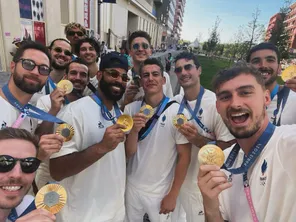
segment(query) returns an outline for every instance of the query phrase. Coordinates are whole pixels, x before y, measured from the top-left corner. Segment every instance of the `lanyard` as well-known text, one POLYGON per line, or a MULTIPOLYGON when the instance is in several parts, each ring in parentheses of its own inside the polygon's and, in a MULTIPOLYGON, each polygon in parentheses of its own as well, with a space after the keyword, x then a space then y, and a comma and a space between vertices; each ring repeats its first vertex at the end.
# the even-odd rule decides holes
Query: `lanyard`
POLYGON ((65 122, 52 115, 45 112, 34 106, 30 104, 27 104, 24 106, 13 96, 9 89, 7 84, 3 86, 2 90, 9 103, 21 112, 21 113, 16 121, 13 125, 14 128, 18 128, 21 124, 27 115, 28 116, 32 118, 39 119, 45 121, 58 123, 60 124, 65 122))
MULTIPOLYGON (((143 140, 151 131, 155 125, 166 106, 169 100, 169 98, 165 96, 164 96, 159 105, 157 109, 155 114, 150 118, 153 119, 152 122, 147 130, 140 136, 139 141, 143 140)), ((144 102, 144 100, 142 103, 143 106, 144 102)))
POLYGON ((115 123, 116 125, 116 121, 115 118, 118 118, 121 114, 120 108, 119 107, 117 103, 114 103, 115 115, 117 116, 113 117, 112 115, 105 105, 103 103, 97 94, 92 94, 91 96, 96 103, 101 107, 101 112, 105 120, 110 121, 112 121, 114 125, 115 123))
MULTIPOLYGON (((45 87, 46 95, 49 95, 51 93, 50 89, 50 85, 51 87, 54 91, 57 87, 53 80, 52 80, 50 76, 49 76, 46 82, 45 87)), ((64 100, 64 104, 68 104, 70 103, 66 96, 64 96, 65 102, 64 100)))
POLYGON ((256 214, 251 195, 251 193, 247 176, 247 172, 248 170, 260 154, 270 139, 273 134, 276 127, 272 124, 268 122, 268 126, 260 137, 256 142, 251 151, 247 156, 245 156, 242 164, 241 167, 234 169, 229 169, 233 165, 236 158, 239 152, 240 148, 240 147, 237 143, 231 151, 225 163, 222 168, 223 168, 232 173, 233 174, 239 174, 243 173, 243 178, 244 190, 252 216, 253 222, 257 222, 259 221, 256 214))
POLYGON ((14 222, 19 218, 27 214, 36 209, 36 208, 35 204, 34 199, 30 204, 20 216, 19 217, 15 208, 13 208, 8 216, 8 220, 11 220, 9 221, 14 222))
POLYGON ((272 91, 270 95, 271 95, 271 99, 272 101, 275 96, 279 91, 279 86, 277 83, 276 85, 272 91))
POLYGON ((281 116, 287 101, 289 95, 290 89, 288 87, 284 86, 277 94, 278 98, 277 99, 277 107, 274 111, 273 113, 274 117, 273 122, 274 125, 279 126, 281 125, 281 116), (281 105, 282 105, 282 107, 280 115, 278 121, 275 120, 277 120, 277 116, 281 105))

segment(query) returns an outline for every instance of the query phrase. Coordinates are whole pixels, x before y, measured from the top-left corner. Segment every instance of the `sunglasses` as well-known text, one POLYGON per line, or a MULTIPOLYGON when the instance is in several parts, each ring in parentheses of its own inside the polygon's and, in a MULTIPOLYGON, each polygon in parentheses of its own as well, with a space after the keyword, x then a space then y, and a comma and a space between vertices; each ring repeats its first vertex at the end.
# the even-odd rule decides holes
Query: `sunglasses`
POLYGON ((55 52, 60 53, 65 52, 63 53, 67 56, 70 56, 71 58, 72 54, 69 50, 64 50, 60 47, 57 47, 53 49, 55 52))
POLYGON ((37 170, 39 166, 41 161, 38 159, 34 157, 30 157, 21 159, 15 158, 8 155, 0 155, 0 171, 1 173, 5 173, 11 171, 15 166, 18 160, 20 162, 21 168, 23 173, 27 173, 28 174, 33 173, 37 170))
POLYGON ((22 67, 27 70, 32 71, 37 66, 38 68, 39 74, 47 76, 50 74, 51 70, 51 68, 46 65, 37 65, 36 64, 33 60, 29 59, 19 59, 17 62, 21 61, 22 63, 22 67))
POLYGON ((123 82, 128 82, 130 79, 127 74, 121 74, 118 72, 114 70, 104 70, 104 72, 108 73, 108 76, 109 74, 112 78, 116 79, 120 76, 121 77, 123 82))
POLYGON ((136 43, 131 47, 135 50, 139 50, 141 45, 143 49, 148 49, 149 48, 149 44, 145 43, 140 43, 142 44, 136 43))
POLYGON ((75 36, 73 35, 77 34, 77 36, 81 37, 85 35, 81 32, 80 31, 74 32, 76 31, 68 31, 67 34, 69 36, 75 36))
POLYGON ((186 71, 189 71, 194 67, 196 66, 192 64, 187 64, 185 65, 183 66, 185 67, 179 66, 181 67, 176 67, 174 71, 176 72, 174 73, 181 73, 183 69, 183 67, 186 71))

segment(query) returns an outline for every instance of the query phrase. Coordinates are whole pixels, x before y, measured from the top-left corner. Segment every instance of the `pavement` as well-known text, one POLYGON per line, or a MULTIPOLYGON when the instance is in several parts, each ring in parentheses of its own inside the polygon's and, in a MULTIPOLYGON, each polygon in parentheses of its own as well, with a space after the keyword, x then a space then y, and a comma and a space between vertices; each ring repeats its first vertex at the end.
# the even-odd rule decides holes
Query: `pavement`
POLYGON ((10 76, 10 73, 6 72, 0 72, 0 88, 2 88, 5 83, 7 83, 10 76))

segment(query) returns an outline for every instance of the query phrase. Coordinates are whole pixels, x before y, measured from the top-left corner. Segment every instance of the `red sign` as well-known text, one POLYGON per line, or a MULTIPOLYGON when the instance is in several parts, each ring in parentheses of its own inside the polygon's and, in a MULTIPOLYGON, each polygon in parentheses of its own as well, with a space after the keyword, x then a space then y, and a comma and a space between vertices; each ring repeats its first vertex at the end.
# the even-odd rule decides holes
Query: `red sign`
POLYGON ((84 27, 86 28, 90 28, 90 0, 84 0, 84 27))
POLYGON ((36 41, 44 45, 46 45, 45 30, 45 23, 41 22, 36 22, 35 20, 34 25, 34 31, 35 41, 36 41))

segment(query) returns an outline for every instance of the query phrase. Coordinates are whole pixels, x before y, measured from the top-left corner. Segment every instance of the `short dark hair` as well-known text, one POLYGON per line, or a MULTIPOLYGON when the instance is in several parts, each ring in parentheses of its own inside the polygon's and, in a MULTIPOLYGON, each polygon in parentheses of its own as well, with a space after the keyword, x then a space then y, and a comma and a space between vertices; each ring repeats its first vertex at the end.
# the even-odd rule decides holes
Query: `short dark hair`
POLYGON ((216 92, 222 84, 242 74, 246 74, 254 76, 254 77, 259 85, 261 85, 262 88, 265 89, 265 85, 264 80, 260 72, 249 64, 243 63, 237 63, 236 65, 229 69, 226 69, 219 72, 213 77, 212 84, 213 90, 216 92))
POLYGON ((53 46, 56 41, 63 41, 67 43, 71 46, 70 42, 67 40, 62 38, 58 38, 53 40, 48 48, 51 50, 53 46))
POLYGON ((42 52, 47 56, 49 60, 49 64, 51 64, 51 56, 46 46, 43 45, 37 42, 31 41, 27 41, 19 47, 16 52, 14 56, 13 57, 13 62, 18 62, 19 60, 23 55, 26 50, 32 49, 37 50, 42 52))
POLYGON ((39 139, 36 135, 32 134, 26 130, 25 129, 21 129, 9 127, 7 127, 0 130, 0 141, 5 140, 11 139, 15 139, 24 140, 32 143, 35 147, 38 152, 39 143, 39 139))
POLYGON ((278 64, 280 63, 280 54, 278 48, 272 43, 268 42, 265 42, 261 43, 257 45, 252 48, 251 49, 247 55, 246 60, 249 64, 251 56, 254 52, 256 52, 260 50, 267 50, 265 49, 271 50, 275 52, 277 56, 278 64))
MULTIPOLYGON (((87 67, 88 67, 88 66, 85 61, 84 61, 80 58, 76 57, 78 58, 76 58, 73 60, 67 65, 65 71, 67 76, 69 71, 70 66, 72 63, 76 63, 84 65, 87 67)), ((89 71, 87 73, 89 78, 89 71)))
POLYGON ((141 37, 146 39, 149 43, 150 46, 151 44, 151 37, 147 32, 139 30, 140 31, 136 31, 131 34, 128 40, 129 49, 131 49, 131 45, 133 40, 136 38, 141 37))
POLYGON ((194 53, 186 52, 181 52, 183 53, 178 54, 175 59, 175 64, 178 60, 182 59, 191 60, 193 60, 196 67, 197 68, 201 67, 200 66, 200 64, 197 57, 194 53))
POLYGON ((80 52, 80 48, 82 44, 87 42, 88 43, 92 46, 93 46, 96 52, 97 56, 101 55, 100 54, 100 45, 98 41, 96 39, 87 37, 87 38, 82 39, 78 41, 78 42, 75 46, 75 52, 78 56, 80 52))
POLYGON ((150 58, 146 59, 140 66, 140 68, 139 71, 140 75, 142 75, 142 71, 144 66, 149 65, 155 65, 159 66, 159 67, 161 71, 161 75, 164 76, 164 68, 161 62, 162 61, 160 61, 156 58, 150 58))

